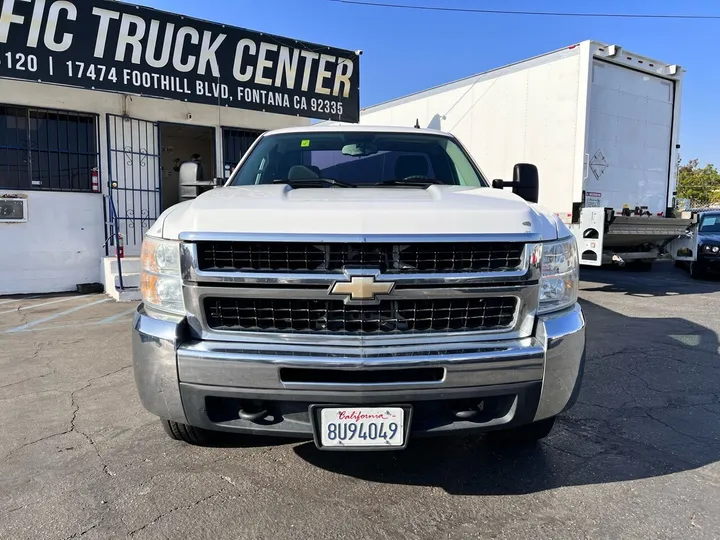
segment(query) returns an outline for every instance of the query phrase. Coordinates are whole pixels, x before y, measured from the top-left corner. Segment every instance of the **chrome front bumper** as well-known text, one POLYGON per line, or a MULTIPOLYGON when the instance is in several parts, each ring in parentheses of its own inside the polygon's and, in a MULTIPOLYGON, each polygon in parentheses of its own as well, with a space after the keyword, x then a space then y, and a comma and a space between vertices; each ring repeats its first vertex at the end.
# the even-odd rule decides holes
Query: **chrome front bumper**
MULTIPOLYGON (((496 395, 515 396, 515 400, 507 413, 486 425, 526 423, 554 416, 571 407, 577 396, 582 378, 585 355, 585 320, 580 306, 538 318, 534 337, 512 340, 438 344, 431 350, 426 347, 348 348, 309 346, 305 348, 251 343, 194 340, 186 319, 159 319, 148 316, 141 304, 135 313, 133 327, 133 360, 136 385, 143 405, 150 412, 164 419, 221 430, 311 436, 307 422, 285 422, 280 430, 239 420, 223 422, 211 420, 205 406, 205 398, 260 400, 289 403, 299 410, 309 403, 346 403, 439 402, 456 398, 477 398, 496 395), (409 369, 417 367, 442 368, 443 376, 438 380, 425 382, 358 383, 285 382, 279 371, 286 368, 353 370, 409 369)), ((457 429, 471 427, 468 422, 457 422, 457 429)), ((440 431, 452 431, 454 426, 444 426, 440 431)))

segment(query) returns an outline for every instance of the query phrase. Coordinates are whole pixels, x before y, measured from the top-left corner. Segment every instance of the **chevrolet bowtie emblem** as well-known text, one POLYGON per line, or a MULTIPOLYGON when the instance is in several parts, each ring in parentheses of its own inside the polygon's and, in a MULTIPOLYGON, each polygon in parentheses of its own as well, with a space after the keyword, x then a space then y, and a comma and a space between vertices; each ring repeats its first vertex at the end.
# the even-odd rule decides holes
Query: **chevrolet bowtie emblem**
POLYGON ((355 301, 370 300, 374 300, 377 294, 389 294, 392 290, 395 284, 392 282, 384 282, 376 281, 374 277, 370 276, 352 276, 349 282, 335 282, 330 291, 331 295, 349 295, 349 299, 355 301))

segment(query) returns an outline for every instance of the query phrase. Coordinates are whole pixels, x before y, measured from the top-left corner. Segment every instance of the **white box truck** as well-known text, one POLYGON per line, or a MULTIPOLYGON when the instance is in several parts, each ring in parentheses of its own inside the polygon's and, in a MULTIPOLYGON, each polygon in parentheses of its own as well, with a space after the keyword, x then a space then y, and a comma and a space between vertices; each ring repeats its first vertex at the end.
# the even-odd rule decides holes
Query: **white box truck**
POLYGON ((463 142, 489 178, 508 178, 516 162, 537 164, 540 176, 539 203, 555 213, 573 230, 581 251, 581 264, 598 266, 606 262, 652 264, 670 240, 683 233, 692 221, 673 212, 677 177, 678 142, 683 69, 678 66, 626 51, 620 46, 585 40, 578 44, 361 110, 360 124, 435 128, 452 133, 463 142))

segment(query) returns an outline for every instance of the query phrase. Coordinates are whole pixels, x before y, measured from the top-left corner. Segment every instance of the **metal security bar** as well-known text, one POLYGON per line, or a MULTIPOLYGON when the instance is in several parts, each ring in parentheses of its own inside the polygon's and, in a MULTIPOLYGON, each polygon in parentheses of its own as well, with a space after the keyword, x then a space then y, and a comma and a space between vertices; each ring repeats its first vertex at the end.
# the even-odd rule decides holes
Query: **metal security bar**
POLYGON ((264 131, 238 129, 232 128, 223 128, 223 176, 227 179, 242 157, 247 151, 253 143, 264 131))
POLYGON ((157 123, 123 116, 107 114, 108 149, 110 169, 109 174, 111 184, 110 195, 113 199, 119 228, 124 240, 126 256, 139 255, 144 234, 152 225, 161 213, 161 182, 160 135, 157 123))
POLYGON ((0 105, 0 188, 9 189, 83 192, 92 192, 92 170, 99 168, 98 141, 98 115, 69 111, 0 105))

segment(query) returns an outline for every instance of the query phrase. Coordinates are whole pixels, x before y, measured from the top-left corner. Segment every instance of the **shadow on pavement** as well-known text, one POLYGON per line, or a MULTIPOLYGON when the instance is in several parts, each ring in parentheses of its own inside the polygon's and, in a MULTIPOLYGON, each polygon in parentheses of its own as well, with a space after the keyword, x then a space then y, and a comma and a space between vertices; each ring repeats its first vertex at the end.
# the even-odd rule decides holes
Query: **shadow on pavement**
POLYGON ((639 272, 635 270, 623 268, 585 267, 581 268, 581 287, 582 291, 595 292, 623 293, 629 296, 646 297, 677 296, 682 295, 708 293, 720 291, 720 275, 710 276, 701 280, 693 280, 685 269, 674 267, 671 261, 660 261, 655 264, 652 272, 639 272))
POLYGON ((311 443, 295 446, 296 454, 313 465, 335 473, 367 481, 382 483, 439 487, 450 493, 465 495, 499 495, 532 493, 559 487, 627 481, 661 476, 698 468, 720 460, 720 363, 717 334, 713 331, 680 318, 646 318, 628 317, 588 302, 583 303, 588 322, 588 362, 579 402, 571 410, 560 416, 552 433, 534 448, 524 450, 494 447, 481 436, 412 440, 407 450, 399 452, 321 452, 311 443))

